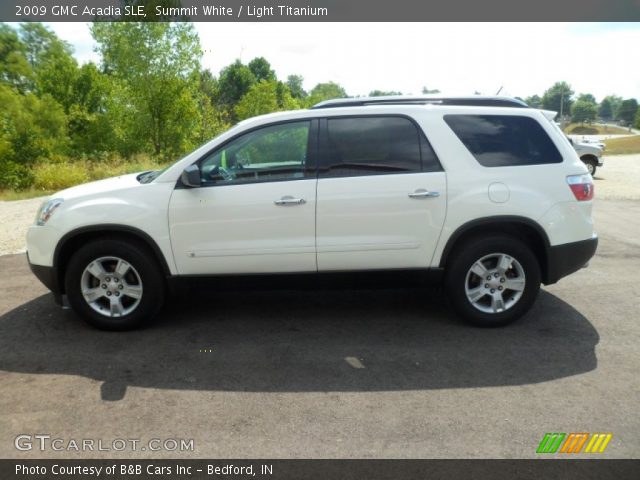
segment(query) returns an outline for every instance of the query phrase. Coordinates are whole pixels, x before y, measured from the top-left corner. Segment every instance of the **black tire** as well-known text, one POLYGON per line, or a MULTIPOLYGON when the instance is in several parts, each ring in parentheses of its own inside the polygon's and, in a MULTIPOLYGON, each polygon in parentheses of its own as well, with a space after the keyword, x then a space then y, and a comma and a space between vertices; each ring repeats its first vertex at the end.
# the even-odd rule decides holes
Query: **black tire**
POLYGON ((582 159, 583 162, 587 168, 592 177, 596 175, 595 174, 597 168, 597 164, 594 160, 590 159, 582 159))
POLYGON ((494 234, 489 236, 470 239, 453 251, 447 264, 445 276, 445 287, 453 308, 458 315, 469 323, 483 327, 492 327, 503 326, 516 320, 525 314, 535 302, 540 288, 541 276, 538 260, 529 247, 517 238, 511 236, 494 234), (507 263, 510 257, 515 260, 506 271, 493 278, 498 271, 490 269, 486 272, 487 276, 478 284, 480 276, 469 271, 479 260, 483 259, 482 267, 491 266, 495 255, 496 267, 501 254, 505 254, 507 263), (467 285, 472 292, 474 288, 480 290, 478 303, 474 305, 467 295, 467 285), (496 311, 492 299, 494 295, 500 295, 503 300, 505 309, 501 311, 496 311), (520 293, 508 289, 503 285, 515 285, 524 278, 524 288, 520 293), (483 311, 479 308, 495 310, 491 312, 483 311), (492 277, 489 284, 488 276, 492 277), (499 287, 502 292, 497 292, 499 287))
POLYGON ((155 257, 143 243, 117 238, 110 238, 91 242, 81 247, 71 258, 67 266, 65 276, 65 287, 70 306, 75 313, 94 327, 105 330, 127 330, 136 328, 153 318, 161 310, 165 294, 165 286, 164 277, 155 257), (106 277, 112 282, 119 282, 123 285, 109 283, 114 289, 112 294, 109 287, 109 297, 103 296, 91 304, 83 296, 81 283, 94 282, 92 286, 98 291, 105 283, 96 276, 84 273, 86 268, 99 263, 108 276, 111 270, 111 277, 106 277), (116 263, 118 258, 129 264, 129 268, 124 276, 124 280, 112 280, 115 275, 111 269, 116 263), (119 316, 108 316, 109 302, 115 300, 116 291, 120 301, 119 305, 123 313, 119 316), (122 288, 134 290, 140 288, 139 299, 122 295, 115 289, 122 288))

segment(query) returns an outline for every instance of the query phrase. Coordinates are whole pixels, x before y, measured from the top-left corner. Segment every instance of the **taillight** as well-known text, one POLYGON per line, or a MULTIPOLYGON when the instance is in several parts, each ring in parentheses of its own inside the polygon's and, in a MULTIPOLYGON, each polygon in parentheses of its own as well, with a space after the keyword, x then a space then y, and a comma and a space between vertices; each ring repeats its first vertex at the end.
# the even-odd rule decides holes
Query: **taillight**
POLYGON ((573 193, 577 201, 587 201, 593 199, 594 193, 594 188, 592 176, 588 174, 583 174, 581 175, 573 175, 567 177, 567 182, 573 193))

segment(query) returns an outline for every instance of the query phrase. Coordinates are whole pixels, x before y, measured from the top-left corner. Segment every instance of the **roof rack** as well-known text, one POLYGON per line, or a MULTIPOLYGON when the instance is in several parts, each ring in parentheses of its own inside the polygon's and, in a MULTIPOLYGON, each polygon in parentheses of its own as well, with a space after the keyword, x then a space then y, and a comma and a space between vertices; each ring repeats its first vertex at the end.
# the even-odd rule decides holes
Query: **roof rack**
POLYGON ((425 105, 429 104, 438 105, 469 106, 486 106, 497 107, 530 108, 524 101, 509 97, 472 95, 474 96, 448 96, 426 95, 424 96, 390 96, 368 97, 344 98, 328 100, 319 103, 312 106, 311 109, 318 109, 360 106, 383 105, 425 105))

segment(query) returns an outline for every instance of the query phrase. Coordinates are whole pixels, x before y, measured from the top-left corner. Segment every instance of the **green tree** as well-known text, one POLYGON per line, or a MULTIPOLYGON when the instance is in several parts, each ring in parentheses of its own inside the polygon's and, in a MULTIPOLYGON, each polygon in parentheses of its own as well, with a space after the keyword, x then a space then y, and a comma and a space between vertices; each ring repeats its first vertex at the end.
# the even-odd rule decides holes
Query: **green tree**
POLYGON ((571 109, 572 121, 575 122, 580 122, 582 125, 586 122, 593 122, 597 115, 597 107, 595 103, 583 99, 579 99, 572 105, 571 109))
POLYGON ((199 79, 199 91, 205 96, 211 100, 209 101, 213 104, 215 99, 218 95, 219 86, 218 85, 218 81, 213 75, 210 70, 204 70, 200 72, 199 79))
POLYGON ((596 105, 597 105, 597 102, 595 98, 592 94, 586 93, 588 94, 580 94, 577 99, 578 101, 582 101, 596 105))
POLYGON ((33 71, 27 59, 27 46, 19 37, 17 32, 7 24, 0 23, 0 82, 13 86, 19 91, 23 93, 31 88, 33 79, 33 71))
POLYGON ((148 140, 139 135, 147 135, 148 127, 139 123, 148 119, 144 110, 140 110, 145 107, 141 101, 130 101, 133 95, 132 90, 124 79, 109 76, 109 94, 105 100, 105 116, 103 122, 110 127, 108 143, 112 146, 108 149, 126 158, 137 153, 150 150, 148 140))
POLYGON ((299 107, 298 103, 291 95, 286 85, 281 82, 264 80, 253 85, 235 108, 235 112, 239 120, 241 120, 258 115, 279 111, 295 109, 299 107))
POLYGON ((616 118, 623 121, 627 124, 631 125, 634 121, 638 110, 638 103, 636 99, 631 98, 622 101, 617 111, 616 118))
POLYGON ((114 134, 115 124, 119 119, 114 118, 108 108, 109 103, 112 93, 112 80, 100 72, 94 63, 86 63, 79 69, 73 91, 75 101, 69 109, 68 114, 69 135, 73 151, 77 154, 90 154, 119 150, 114 134))
POLYGON ((279 110, 283 111, 288 110, 292 110, 301 108, 301 103, 291 95, 291 91, 286 83, 276 80, 276 97, 279 110))
POLYGON ((422 94, 437 94, 441 93, 439 89, 429 89, 425 86, 423 86, 422 90, 422 94))
POLYGON ((303 85, 303 77, 299 75, 288 75, 286 83, 290 91, 293 98, 302 99, 307 97, 308 93, 304 90, 303 85))
POLYGON ((602 100, 601 105, 605 102, 609 104, 611 109, 610 116, 606 117, 601 114, 603 118, 611 120, 615 118, 619 107, 622 102, 622 97, 615 95, 608 95, 602 100))
POLYGON ((601 102, 598 108, 598 116, 604 120, 609 120, 613 118, 613 110, 611 102, 608 98, 604 98, 601 102))
POLYGON ((220 73, 218 81, 218 104, 224 108, 232 109, 256 82, 256 78, 254 74, 248 66, 242 64, 240 60, 236 60, 234 63, 224 68, 220 73))
POLYGON ((55 45, 63 42, 50 30, 40 23, 32 22, 25 22, 20 25, 19 33, 22 41, 24 42, 26 49, 25 55, 30 65, 35 68, 44 54, 55 45))
POLYGON ((253 74, 257 82, 263 81, 271 81, 276 80, 276 76, 274 70, 271 69, 271 64, 263 57, 257 57, 249 62, 248 67, 253 74))
POLYGON ((390 91, 374 90, 370 92, 368 96, 373 97, 381 96, 385 96, 402 95, 402 92, 396 91, 390 91))
POLYGON ((574 92, 566 82, 562 81, 563 82, 557 82, 551 87, 544 92, 542 99, 542 105, 544 109, 558 112, 562 116, 569 114, 571 110, 572 98, 574 92))
MULTIPOLYGON (((132 129, 124 134, 138 140, 133 143, 129 137, 121 139, 128 145, 137 143, 139 149, 145 148, 142 139, 150 139, 150 150, 157 155, 162 153, 165 157, 181 153, 193 146, 200 119, 198 106, 197 79, 200 69, 201 50, 198 37, 191 23, 134 22, 95 22, 91 28, 92 34, 98 45, 104 71, 112 75, 118 82, 117 90, 124 98, 115 98, 115 104, 121 104, 116 110, 133 116, 132 129)), ((127 123, 130 119, 121 119, 127 123)))
POLYGON ((28 187, 34 179, 28 167, 39 161, 45 161, 65 154, 67 150, 67 120, 63 109, 49 94, 40 98, 33 93, 22 94, 12 86, 0 84, 0 152, 0 188, 10 188, 19 189, 28 187))
POLYGON ((209 100, 209 99, 203 96, 201 99, 200 111, 201 109, 201 121, 197 133, 198 143, 203 143, 211 139, 227 130, 231 127, 222 111, 214 107, 209 100))
POLYGON ((342 86, 334 82, 327 82, 325 83, 319 83, 310 91, 306 101, 306 105, 311 106, 317 103, 327 100, 339 98, 344 98, 349 97, 342 86))
POLYGON ((198 132, 198 143, 203 143, 229 128, 230 125, 227 120, 228 116, 224 110, 216 107, 216 100, 219 95, 219 85, 218 81, 209 70, 204 70, 200 72, 199 81, 199 100, 201 115, 201 123, 198 132))
POLYGON ((76 101, 74 89, 79 71, 77 63, 72 54, 72 48, 68 43, 61 40, 51 31, 39 23, 23 23, 20 27, 20 34, 27 48, 26 57, 34 72, 34 89, 40 96, 50 94, 57 102, 61 104, 67 113, 76 101))
POLYGON ((636 129, 640 129, 640 110, 639 108, 636 114, 635 123, 635 127, 636 129))
POLYGON ((542 108, 542 100, 539 95, 535 95, 528 97, 524 100, 530 107, 539 109, 542 108))

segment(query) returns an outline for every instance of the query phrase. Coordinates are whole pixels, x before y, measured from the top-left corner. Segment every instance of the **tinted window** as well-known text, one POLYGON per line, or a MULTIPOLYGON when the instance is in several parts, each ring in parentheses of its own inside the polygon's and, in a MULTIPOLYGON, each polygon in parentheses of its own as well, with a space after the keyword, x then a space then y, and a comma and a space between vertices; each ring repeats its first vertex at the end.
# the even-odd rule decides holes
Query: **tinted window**
POLYGON ((481 165, 489 167, 527 165, 557 163, 562 162, 562 157, 550 138, 537 121, 532 118, 517 116, 487 115, 445 115, 445 121, 481 165))
POLYGON ((422 171, 427 172, 441 171, 442 169, 441 165, 434 151, 424 135, 420 135, 421 139, 421 145, 420 145, 422 161, 422 171))
POLYGON ((406 118, 394 117, 363 117, 359 118, 343 118, 327 119, 327 136, 326 161, 329 175, 343 176, 348 175, 364 175, 386 173, 416 172, 421 170, 420 141, 420 136, 414 124, 406 118))
POLYGON ((275 125, 252 131, 230 142, 214 152, 202 161, 200 167, 204 184, 223 184, 288 180, 300 178, 304 178, 305 172, 310 121, 297 122, 275 125))

